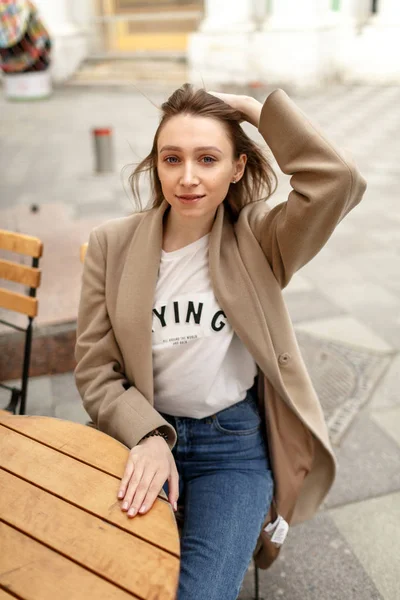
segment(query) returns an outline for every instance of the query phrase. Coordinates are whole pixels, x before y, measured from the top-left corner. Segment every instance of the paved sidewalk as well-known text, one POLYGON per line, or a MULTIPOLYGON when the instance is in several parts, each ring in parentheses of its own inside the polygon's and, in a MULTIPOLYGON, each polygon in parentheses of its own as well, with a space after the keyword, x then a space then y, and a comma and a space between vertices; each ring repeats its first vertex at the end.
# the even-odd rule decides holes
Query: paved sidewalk
MULTIPOLYGON (((292 528, 279 560, 267 572, 260 572, 262 595, 266 600, 376 600, 397 600, 400 546, 400 265, 400 205, 398 201, 400 141, 400 87, 337 87, 308 98, 294 98, 306 113, 340 145, 350 150, 369 184, 365 199, 340 225, 323 251, 292 280, 285 295, 306 361, 323 406, 339 462, 337 481, 318 515, 311 522, 292 528)), ((87 239, 90 229, 104 220, 131 213, 132 204, 125 190, 129 169, 121 179, 120 169, 146 155, 159 116, 151 102, 131 88, 64 87, 57 90, 50 101, 32 104, 8 104, 1 98, 0 141, 3 153, 0 183, 0 226, 40 236, 45 246, 38 326, 76 320, 81 271, 78 246, 87 239), (94 176, 90 127, 113 125, 117 167, 115 174, 94 176), (31 213, 30 206, 39 205, 39 212, 31 213)), ((27 411, 85 422, 86 418, 70 373, 51 377, 32 378, 27 411)), ((288 178, 283 177, 273 203, 285 200, 289 189, 288 178)), ((250 568, 240 599, 251 599, 253 580, 250 568)), ((155 104, 161 103, 171 88, 147 93, 155 104)), ((253 128, 245 126, 254 139, 262 141, 253 128)), ((0 407, 6 403, 0 392, 0 407)))

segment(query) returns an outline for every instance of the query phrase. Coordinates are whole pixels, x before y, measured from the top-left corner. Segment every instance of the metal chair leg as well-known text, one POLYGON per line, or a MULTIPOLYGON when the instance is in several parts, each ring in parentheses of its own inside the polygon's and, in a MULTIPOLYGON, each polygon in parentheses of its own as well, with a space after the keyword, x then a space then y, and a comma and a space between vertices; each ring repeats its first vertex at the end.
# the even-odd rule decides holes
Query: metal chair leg
POLYGON ((26 339, 24 357, 23 370, 22 379, 21 394, 21 398, 19 414, 21 415, 25 414, 26 401, 27 393, 29 372, 31 352, 32 338, 32 324, 33 320, 30 316, 28 327, 26 331, 26 339))
POLYGON ((9 403, 5 408, 5 410, 10 412, 14 414, 16 414, 19 401, 21 393, 19 389, 13 388, 12 390, 11 399, 9 403))
POLYGON ((254 600, 260 600, 259 593, 259 577, 258 568, 254 563, 254 581, 255 593, 254 600))

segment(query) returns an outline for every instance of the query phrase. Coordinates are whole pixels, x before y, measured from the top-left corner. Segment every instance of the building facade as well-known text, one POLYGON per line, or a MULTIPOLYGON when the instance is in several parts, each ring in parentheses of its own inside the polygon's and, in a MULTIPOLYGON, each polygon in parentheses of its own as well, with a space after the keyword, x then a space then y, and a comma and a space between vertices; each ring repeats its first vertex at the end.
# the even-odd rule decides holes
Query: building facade
POLYGON ((161 56, 186 58, 193 80, 205 79, 208 85, 226 83, 244 84, 265 82, 303 90, 314 89, 333 81, 392 84, 400 81, 400 0, 152 0, 34 0, 55 41, 53 75, 55 80, 63 81, 74 73, 85 58, 115 56, 161 56))

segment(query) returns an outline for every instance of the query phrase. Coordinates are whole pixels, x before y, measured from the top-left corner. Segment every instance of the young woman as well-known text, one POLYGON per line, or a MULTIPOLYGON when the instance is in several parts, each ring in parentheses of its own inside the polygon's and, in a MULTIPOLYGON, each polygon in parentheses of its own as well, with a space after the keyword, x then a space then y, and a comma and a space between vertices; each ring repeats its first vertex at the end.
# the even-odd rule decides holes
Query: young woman
POLYGON ((259 567, 266 568, 275 560, 289 524, 312 517, 333 483, 336 465, 319 402, 303 363, 281 292, 295 272, 317 254, 342 218, 361 200, 366 184, 350 160, 325 139, 281 89, 271 93, 263 105, 250 97, 195 90, 186 83, 161 106, 162 117, 150 153, 131 176, 134 193, 141 173, 148 172, 153 186, 149 209, 107 223, 92 232, 85 261, 78 325, 76 381, 85 407, 97 427, 131 448, 118 496, 129 517, 148 512, 159 494, 166 498, 182 518, 179 600, 235 600, 252 556, 259 567), (283 172, 291 176, 292 190, 287 201, 271 209, 265 201, 275 187, 274 173, 264 155, 239 126, 244 119, 259 129, 283 172))

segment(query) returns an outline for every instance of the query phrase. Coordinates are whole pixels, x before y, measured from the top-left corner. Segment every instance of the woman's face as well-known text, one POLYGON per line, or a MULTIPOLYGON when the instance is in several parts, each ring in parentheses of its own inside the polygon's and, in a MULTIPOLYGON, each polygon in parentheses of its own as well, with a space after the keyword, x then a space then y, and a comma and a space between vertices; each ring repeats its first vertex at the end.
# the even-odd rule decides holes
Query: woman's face
POLYGON ((222 123, 212 118, 189 115, 179 115, 170 119, 160 130, 157 147, 157 169, 164 196, 175 212, 184 217, 193 218, 212 217, 226 196, 233 179, 239 180, 243 174, 247 158, 244 154, 238 159, 234 159, 232 144, 222 123))

